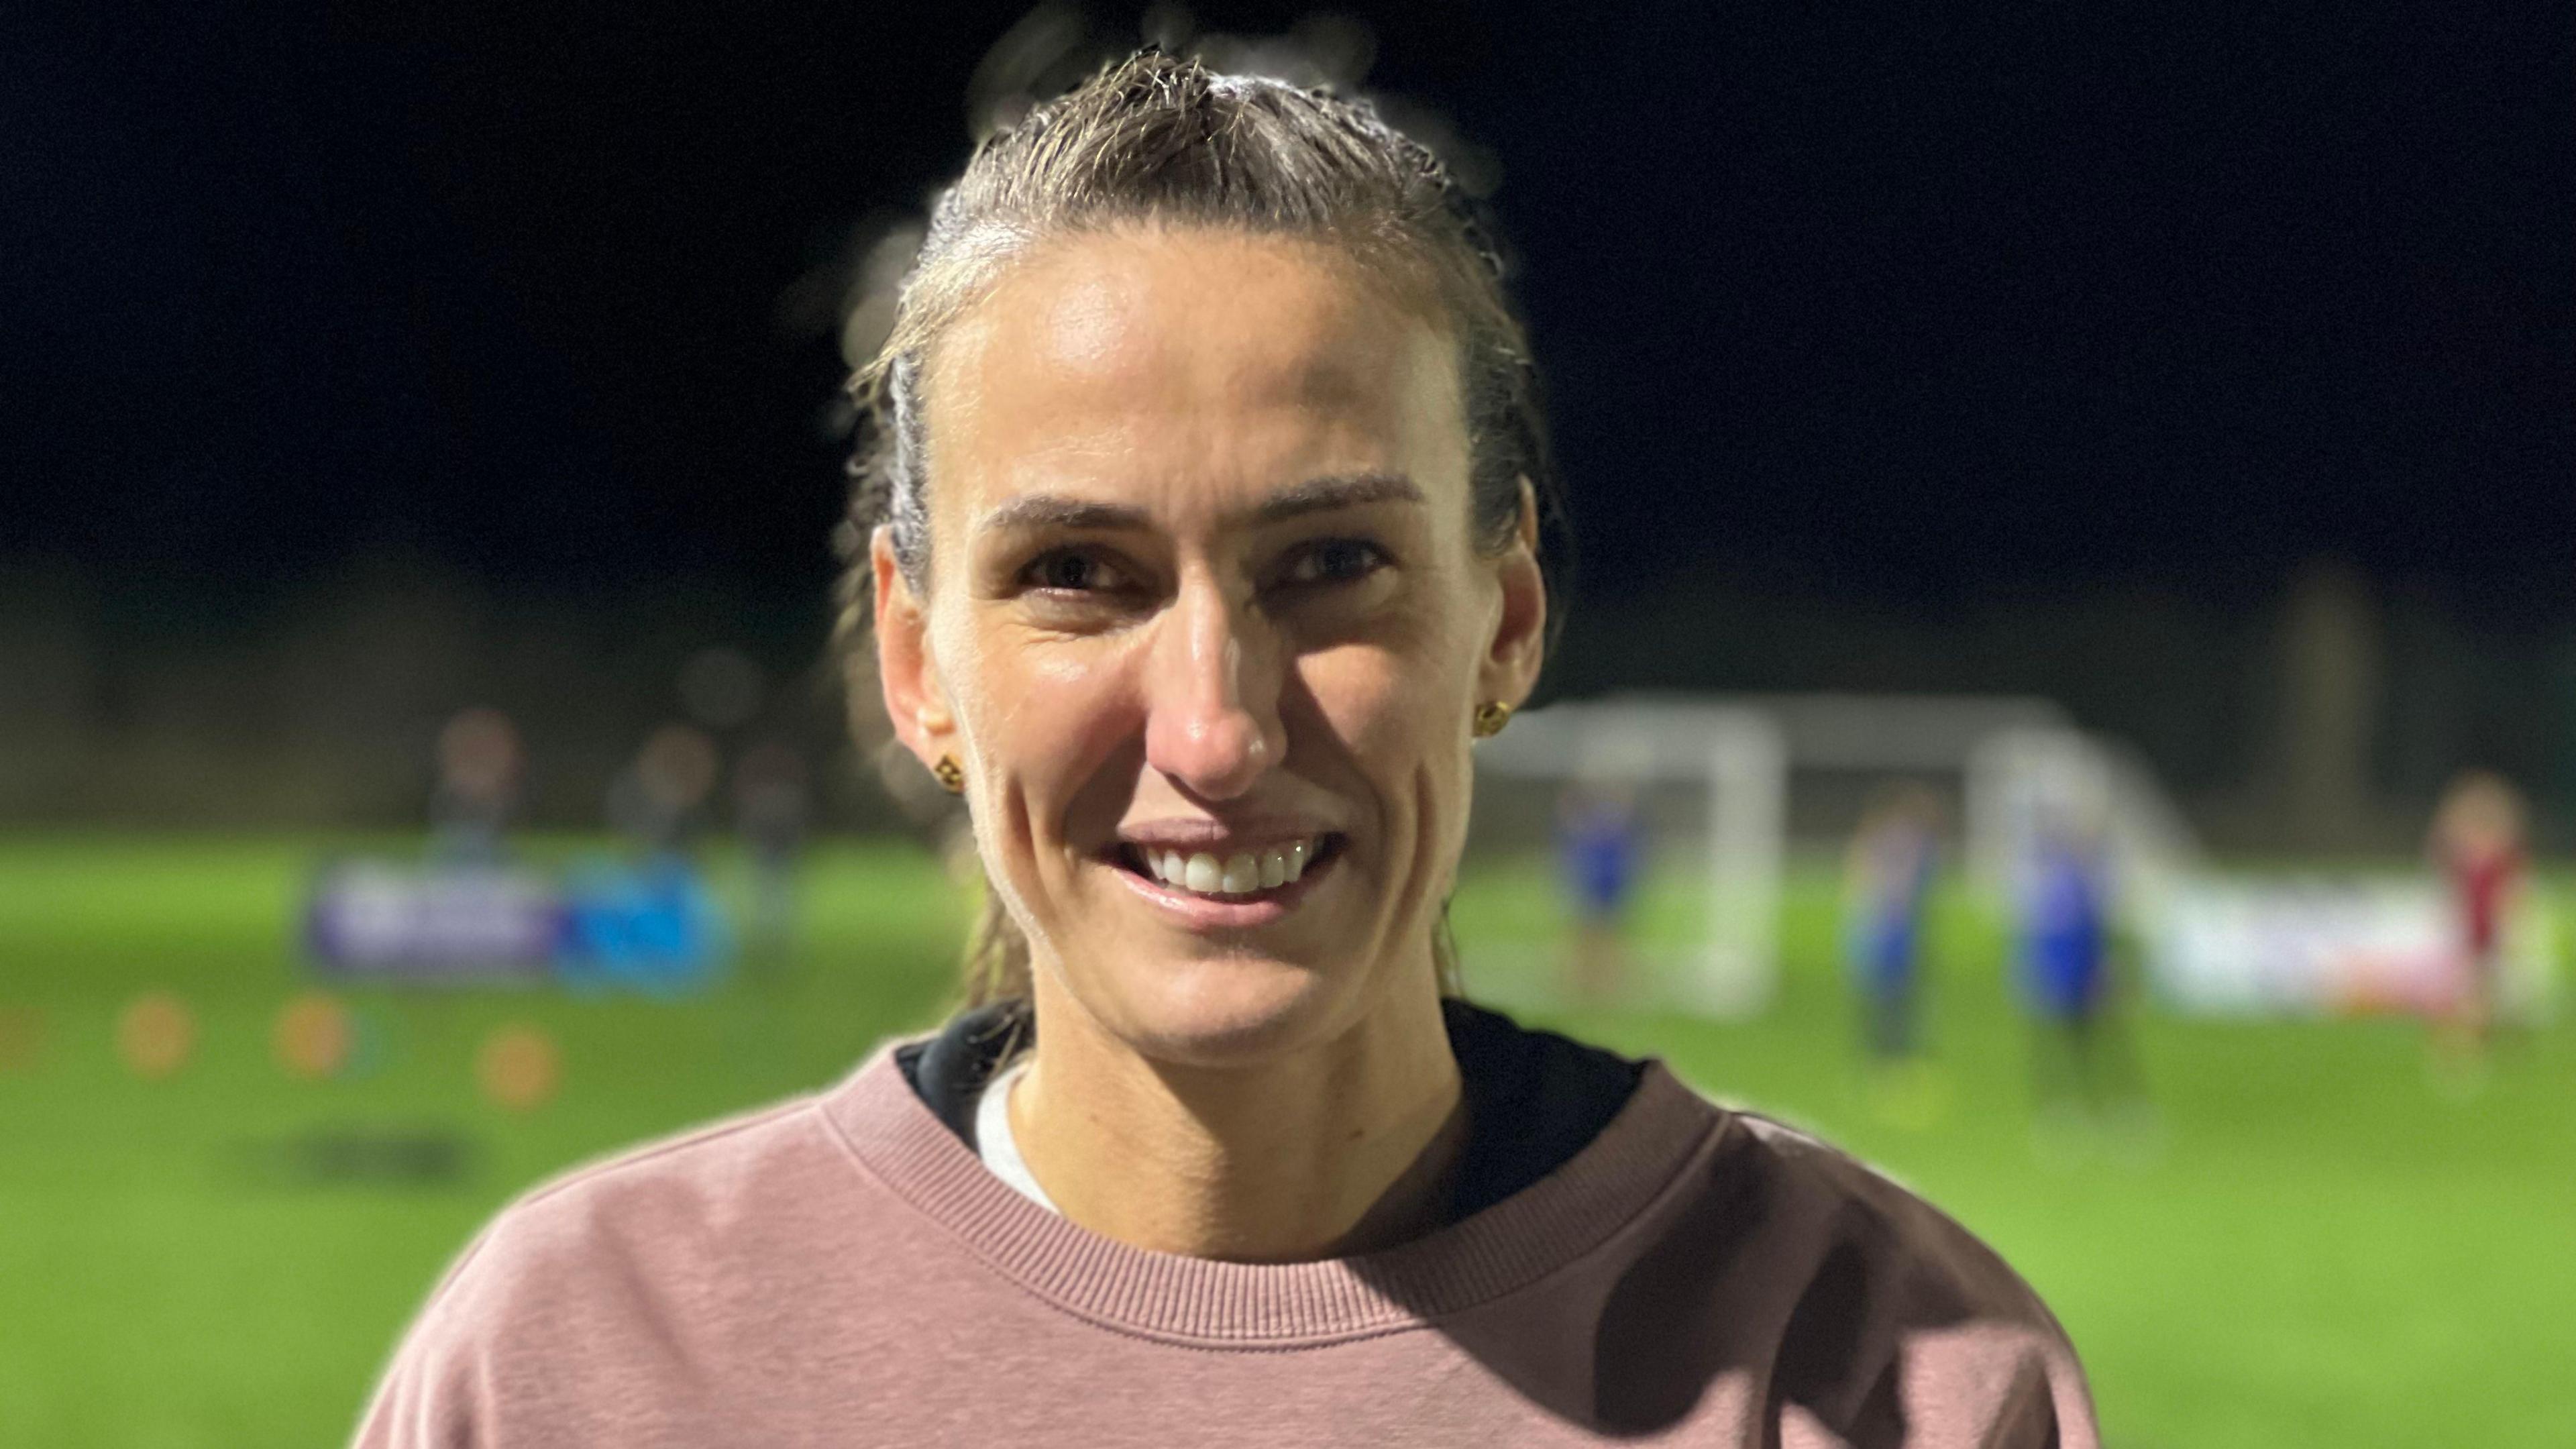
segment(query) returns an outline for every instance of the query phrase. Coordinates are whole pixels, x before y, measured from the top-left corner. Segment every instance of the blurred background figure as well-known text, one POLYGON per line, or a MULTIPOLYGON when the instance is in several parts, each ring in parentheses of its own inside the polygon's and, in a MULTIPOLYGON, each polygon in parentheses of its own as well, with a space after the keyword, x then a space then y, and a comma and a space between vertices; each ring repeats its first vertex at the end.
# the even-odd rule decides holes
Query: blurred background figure
POLYGON ((798 869, 812 811, 808 776, 803 757, 789 745, 773 740, 754 745, 737 764, 733 780, 737 829, 745 851, 750 884, 750 905, 744 925, 746 954, 752 961, 773 966, 787 959, 793 944, 798 869))
POLYGON ((630 864, 593 866, 576 872, 568 885, 566 906, 569 946, 559 976, 575 984, 628 986, 669 993, 707 985, 730 942, 722 914, 706 883, 695 853, 708 828, 710 804, 721 775, 721 759, 713 739, 695 726, 673 723, 655 729, 608 794, 609 822, 636 852, 630 864))
POLYGON ((1860 1000, 1863 1051, 1882 1113, 1900 1121, 1925 1122, 1938 1113, 1923 1043, 1923 935, 1930 889, 1938 861, 1941 804, 1928 788, 1910 781, 1888 789, 1866 810, 1848 848, 1845 863, 1845 944, 1850 976, 1860 1000))
POLYGON ((2521 794, 2499 774, 2473 769, 2454 778, 2439 801, 2428 838, 2427 854, 2449 891, 2455 933, 2456 961, 2448 1008, 2434 1034, 2436 1070, 2461 1085, 2475 1087, 2495 1025, 2504 924, 2521 888, 2526 865, 2525 812, 2521 794))
POLYGON ((505 832, 518 805, 523 785, 524 754, 517 728, 505 713, 486 706, 461 710, 442 727, 437 740, 437 778, 431 801, 431 856, 436 863, 469 866, 495 866, 505 857, 505 832))
POLYGON ((2036 832, 2020 905, 2019 942, 2022 994, 2034 1024, 2033 1079, 2038 1131, 2045 1149, 2081 1149, 2092 1128, 2147 1126, 2143 1085, 2125 1029, 2112 955, 2113 918, 2108 861, 2100 828, 2061 810, 2050 814, 2036 832))
POLYGON ((1561 887, 1573 914, 1569 964, 1571 993, 1576 1000, 1598 1003, 1612 999, 1627 976, 1625 928, 1642 863, 1643 843, 1632 789, 1603 781, 1576 781, 1559 797, 1557 819, 1557 858, 1561 887))
POLYGON ((721 772, 720 754, 709 735, 688 724, 669 723, 654 731, 610 789, 607 807, 610 824, 648 859, 687 859, 708 827, 708 808, 721 772))

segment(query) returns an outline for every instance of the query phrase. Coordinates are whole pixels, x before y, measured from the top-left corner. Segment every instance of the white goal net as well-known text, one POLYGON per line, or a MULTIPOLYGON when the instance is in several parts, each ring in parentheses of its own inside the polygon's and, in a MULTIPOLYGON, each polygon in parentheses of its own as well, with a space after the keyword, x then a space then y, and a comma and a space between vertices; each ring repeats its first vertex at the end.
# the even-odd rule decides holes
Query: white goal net
POLYGON ((1872 794, 1896 780, 1930 786, 1953 802, 1954 838, 1975 882, 1999 896, 2012 891, 2040 831, 2078 823, 2098 837, 2123 913, 2144 920, 2197 868, 2197 849, 2180 816, 2144 767, 2120 746, 2076 729, 2053 703, 2025 698, 1808 695, 1796 696, 1626 696, 1557 704, 1525 715, 1479 749, 1479 793, 1467 872, 1453 911, 1471 992, 1509 1004, 1548 1008, 1602 992, 1573 965, 1582 929, 1580 843, 1568 839, 1569 800, 1610 801, 1629 818, 1635 880, 1619 926, 1621 965, 1608 984, 1617 1004, 1731 1017, 1757 1013, 1773 998, 1780 966, 1782 905, 1794 862, 1838 853, 1872 794))

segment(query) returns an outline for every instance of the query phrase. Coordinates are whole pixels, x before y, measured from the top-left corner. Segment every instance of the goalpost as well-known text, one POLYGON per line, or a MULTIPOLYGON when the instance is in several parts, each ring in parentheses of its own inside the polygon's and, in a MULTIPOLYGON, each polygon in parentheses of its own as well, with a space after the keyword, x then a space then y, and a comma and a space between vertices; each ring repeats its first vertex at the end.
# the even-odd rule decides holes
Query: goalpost
MULTIPOLYGON (((2147 978, 2165 1004, 2195 1014, 2288 1014, 2447 1011, 2464 977, 2445 890, 2420 861, 2293 872, 2213 868, 2181 814, 2141 757, 2121 743, 2077 728, 2061 708, 2043 699, 1959 696, 1630 696, 1554 704, 1528 713, 1478 748, 1479 795, 1456 916, 1471 989, 1502 1004, 1547 1010, 1583 999, 1570 978, 1575 927, 1551 855, 1559 799, 1575 787, 1631 800, 1649 865, 1622 935, 1626 966, 1611 1003, 1736 1018, 1761 1011, 1777 991, 1783 902, 1795 843, 1822 859, 1840 852, 1873 789, 1898 779, 1929 785, 1954 800, 1957 858, 1971 889, 2010 912, 2047 834, 2072 833, 2100 856, 2114 915, 2143 949, 2147 978)), ((2527 890, 2506 923, 2497 1005, 2509 1019, 2546 1020, 2556 1003, 2556 934, 2546 893, 2527 890)))
MULTIPOLYGON (((1777 725, 1758 711, 1693 700, 1613 700, 1555 705, 1517 718, 1511 730, 1478 746, 1479 772, 1560 788, 1578 782, 1619 784, 1644 792, 1696 787, 1706 798, 1699 825, 1704 851, 1705 934, 1693 961, 1672 962, 1642 983, 1653 1003, 1723 1016, 1748 1016, 1768 1004, 1776 980, 1778 916, 1784 850, 1785 750, 1777 725)), ((1525 980, 1545 978, 1522 961, 1525 980)))
MULTIPOLYGON (((1641 827, 1668 867, 1653 873, 1665 893, 1700 897, 1665 914, 1696 913, 1687 941, 1665 936, 1631 945, 1643 969, 1621 990, 1620 1003, 1736 1018, 1761 1011, 1778 984, 1781 906, 1793 838, 1836 850, 1852 828, 1862 783, 1900 778, 1936 783, 1957 794, 1964 859, 1976 884, 1999 895, 2011 892, 2040 830, 2072 820, 2099 831, 2123 912, 2144 920, 2196 868, 2197 848, 2180 816, 2141 762, 2120 746, 2078 730, 2054 703, 2030 698, 1941 696, 1628 696, 1556 704, 1521 716, 1506 733, 1478 746, 1480 800, 1472 849, 1482 858, 1543 855, 1553 797, 1572 787, 1614 787, 1636 798, 1641 827)), ((1554 964, 1566 946, 1531 922, 1559 919, 1524 910, 1515 929, 1490 931, 1469 962, 1481 993, 1496 987, 1513 1005, 1557 1005, 1566 991, 1554 964)))

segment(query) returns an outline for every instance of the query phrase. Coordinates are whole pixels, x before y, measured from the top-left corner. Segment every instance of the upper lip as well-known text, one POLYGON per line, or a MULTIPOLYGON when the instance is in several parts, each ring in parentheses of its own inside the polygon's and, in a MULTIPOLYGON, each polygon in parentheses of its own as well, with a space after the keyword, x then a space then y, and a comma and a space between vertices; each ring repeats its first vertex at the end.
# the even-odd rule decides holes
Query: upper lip
POLYGON ((1146 848, 1227 854, 1259 852, 1301 841, 1313 841, 1333 832, 1329 828, 1314 822, 1286 818, 1256 821, 1222 821, 1206 819, 1178 819, 1149 822, 1119 830, 1119 843, 1146 848))

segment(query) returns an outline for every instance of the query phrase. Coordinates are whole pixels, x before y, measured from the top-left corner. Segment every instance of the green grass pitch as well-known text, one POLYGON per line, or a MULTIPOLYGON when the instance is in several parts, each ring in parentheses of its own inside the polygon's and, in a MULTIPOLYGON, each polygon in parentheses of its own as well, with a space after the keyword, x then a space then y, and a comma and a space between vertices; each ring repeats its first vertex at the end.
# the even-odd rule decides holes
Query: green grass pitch
MULTIPOLYGON (((814 861, 795 969, 680 1003, 538 992, 360 993, 350 999, 384 1031, 372 1074, 328 1083, 293 1079, 271 1061, 271 1020, 304 981, 289 929, 312 841, 0 837, 0 1008, 34 1008, 43 1025, 34 1057, 0 1069, 0 1445, 323 1446, 343 1441, 399 1328, 472 1229, 511 1194, 572 1162, 721 1113, 830 1082, 886 1034, 931 1025, 944 1006, 962 907, 925 856, 894 847, 834 847, 814 861), (462 1177, 411 1185, 314 1183, 264 1169, 281 1145, 312 1133, 450 1132, 471 1148, 462 1177), (482 1103, 471 1067, 482 1034, 511 1020, 540 1023, 561 1041, 567 1074, 554 1102, 522 1117, 482 1103), (201 1028, 194 1059, 172 1080, 146 1083, 125 1072, 111 1047, 117 1010, 154 987, 185 997, 201 1028)), ((2403 1022, 2215 1023, 2148 1017, 2139 1041, 2161 1121, 2157 1135, 2079 1157, 2035 1150, 2023 1031, 2004 994, 1996 924, 1963 900, 1945 900, 1936 925, 1938 1117, 1901 1125, 1859 1075, 1836 961, 1831 881, 1802 875, 1787 902, 1786 973, 1775 1010, 1746 1025, 1606 1010, 1554 1013, 1549 1023, 1626 1051, 1661 1055, 1700 1087, 1815 1129, 1888 1168, 1998 1245, 2053 1302, 2089 1363, 2111 1444, 2122 1449, 2451 1444, 2576 1445, 2576 1032, 2565 1024, 2509 1044, 2482 1094, 2459 1101, 2427 1085, 2420 1032, 2403 1022)), ((1491 870, 1469 876, 1454 913, 1471 995, 1480 941, 1526 943, 1555 929, 1535 876, 1491 870)))

